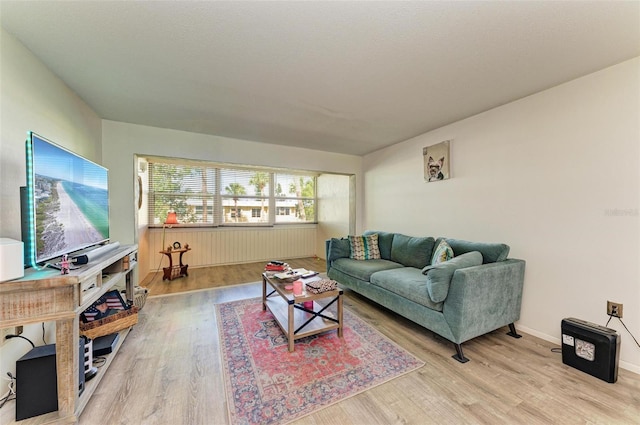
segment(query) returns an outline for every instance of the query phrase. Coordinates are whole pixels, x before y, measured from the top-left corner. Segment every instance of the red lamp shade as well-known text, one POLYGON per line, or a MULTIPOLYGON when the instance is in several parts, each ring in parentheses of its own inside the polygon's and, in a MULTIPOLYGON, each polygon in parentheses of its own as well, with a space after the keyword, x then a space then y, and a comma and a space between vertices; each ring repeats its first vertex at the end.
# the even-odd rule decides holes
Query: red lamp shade
POLYGON ((172 211, 169 211, 166 219, 164 224, 178 224, 178 222, 176 212, 172 211))

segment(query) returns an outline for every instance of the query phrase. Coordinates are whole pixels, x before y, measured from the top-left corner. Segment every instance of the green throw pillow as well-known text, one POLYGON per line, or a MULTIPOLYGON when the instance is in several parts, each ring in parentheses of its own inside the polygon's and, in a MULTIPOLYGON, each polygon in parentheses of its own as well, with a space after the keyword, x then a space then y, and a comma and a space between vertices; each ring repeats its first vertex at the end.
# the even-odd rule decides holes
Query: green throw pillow
POLYGON ((335 238, 330 239, 327 262, 330 263, 335 260, 339 258, 350 258, 350 243, 348 238, 340 238, 342 239, 335 238))
POLYGON ((476 251, 480 252, 482 255, 484 264, 503 261, 507 259, 510 248, 508 245, 500 243, 494 243, 472 242, 464 240, 446 238, 446 240, 453 250, 455 256, 469 252, 476 251))
POLYGON ((451 280, 455 271, 458 269, 481 265, 483 262, 482 253, 475 251, 457 256, 446 262, 435 265, 430 265, 423 268, 422 271, 427 277, 427 282, 426 284, 428 293, 432 301, 437 302, 441 302, 446 299, 451 280))
POLYGON ((453 251, 449 244, 444 240, 440 240, 439 244, 437 246, 434 251, 431 261, 432 265, 443 263, 452 259, 454 255, 453 251))
POLYGON ((357 260, 381 259, 380 252, 378 245, 378 234, 371 234, 373 235, 361 236, 348 236, 350 245, 350 258, 357 260))
POLYGON ((391 260, 408 267, 412 267, 420 269, 428 265, 431 258, 435 241, 432 237, 413 237, 397 233, 394 235, 391 250, 391 260))

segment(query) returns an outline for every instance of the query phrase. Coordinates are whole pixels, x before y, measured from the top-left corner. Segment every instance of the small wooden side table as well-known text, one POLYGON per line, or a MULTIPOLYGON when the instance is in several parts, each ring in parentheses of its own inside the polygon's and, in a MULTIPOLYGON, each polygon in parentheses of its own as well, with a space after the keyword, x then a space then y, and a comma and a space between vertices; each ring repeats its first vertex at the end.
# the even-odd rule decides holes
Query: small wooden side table
POLYGON ((179 277, 188 276, 188 264, 183 264, 183 254, 186 252, 191 250, 191 248, 183 248, 179 249, 174 249, 170 251, 164 250, 159 252, 168 256, 169 260, 169 267, 164 267, 163 281, 168 280, 170 281, 174 279, 179 277), (179 264, 174 266, 173 262, 173 254, 176 254, 179 253, 179 264))

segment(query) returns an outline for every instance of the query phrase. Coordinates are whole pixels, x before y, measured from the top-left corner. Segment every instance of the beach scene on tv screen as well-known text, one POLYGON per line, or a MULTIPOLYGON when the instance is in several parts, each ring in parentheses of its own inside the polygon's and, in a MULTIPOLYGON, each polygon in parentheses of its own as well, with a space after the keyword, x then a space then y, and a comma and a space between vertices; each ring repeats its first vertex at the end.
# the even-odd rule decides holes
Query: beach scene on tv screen
POLYGON ((107 170, 89 161, 34 137, 33 149, 34 153, 34 187, 37 258, 50 258, 77 250, 105 240, 109 238, 109 217, 107 181, 107 170))

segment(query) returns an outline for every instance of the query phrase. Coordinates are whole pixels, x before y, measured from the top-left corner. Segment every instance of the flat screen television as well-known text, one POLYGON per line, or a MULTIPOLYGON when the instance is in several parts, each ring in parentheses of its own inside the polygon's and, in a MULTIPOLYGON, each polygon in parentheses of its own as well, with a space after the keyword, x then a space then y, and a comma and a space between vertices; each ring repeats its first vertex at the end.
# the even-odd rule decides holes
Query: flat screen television
POLYGON ((25 266, 36 266, 58 257, 105 243, 109 240, 109 213, 108 170, 101 166, 54 143, 30 131, 26 143, 26 186, 22 191, 22 231, 25 248, 25 266))

